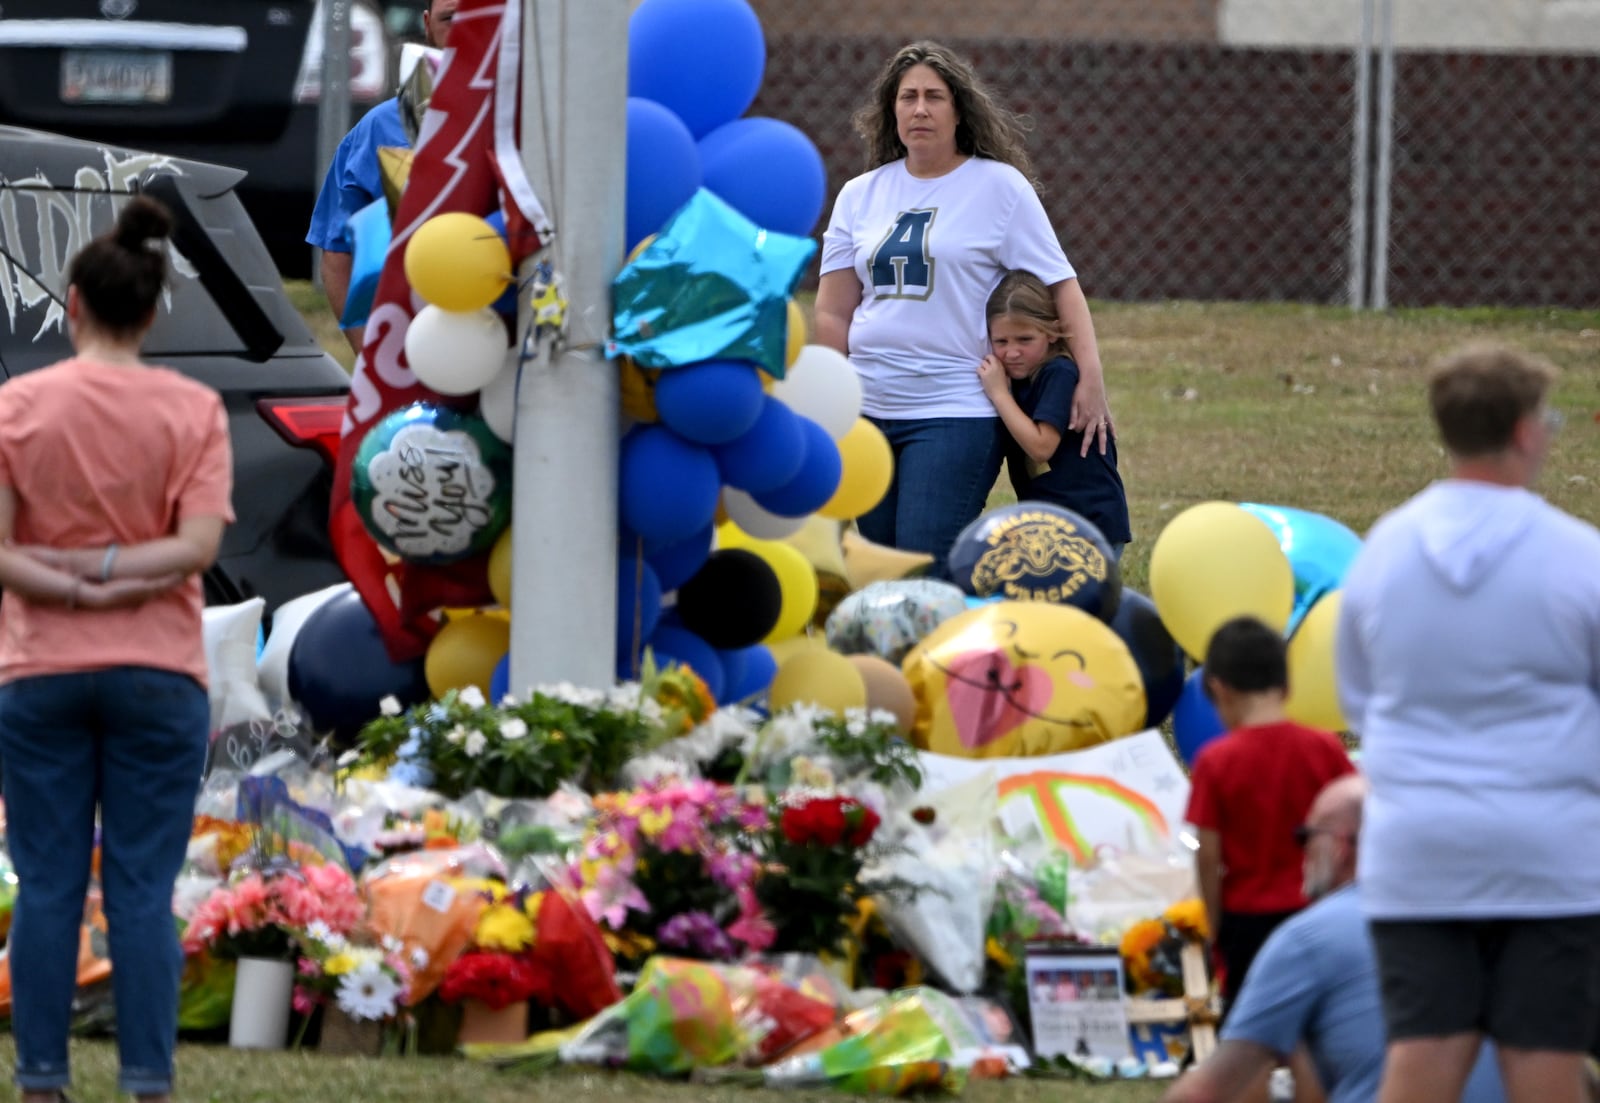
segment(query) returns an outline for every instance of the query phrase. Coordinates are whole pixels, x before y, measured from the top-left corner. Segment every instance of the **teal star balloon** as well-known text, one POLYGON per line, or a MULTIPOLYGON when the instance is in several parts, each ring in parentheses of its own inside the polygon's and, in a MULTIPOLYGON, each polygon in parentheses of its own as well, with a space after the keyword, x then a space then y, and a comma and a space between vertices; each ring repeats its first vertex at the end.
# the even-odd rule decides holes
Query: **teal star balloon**
POLYGON ((671 218, 649 245, 620 272, 613 285, 613 337, 607 342, 607 357, 630 356, 642 368, 667 369, 714 359, 753 361, 776 379, 784 377, 788 301, 817 248, 811 239, 764 230, 703 188, 671 218))

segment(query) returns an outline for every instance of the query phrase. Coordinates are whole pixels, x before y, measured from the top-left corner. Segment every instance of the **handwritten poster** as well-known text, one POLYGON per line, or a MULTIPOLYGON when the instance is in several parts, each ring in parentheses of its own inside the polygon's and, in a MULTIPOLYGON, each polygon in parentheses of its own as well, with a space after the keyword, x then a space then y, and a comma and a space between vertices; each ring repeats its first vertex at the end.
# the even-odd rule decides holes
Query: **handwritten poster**
POLYGON ((1183 819, 1189 788, 1186 776, 1160 733, 1153 729, 1082 750, 1047 756, 977 760, 920 752, 925 789, 931 792, 966 783, 987 773, 997 788, 998 814, 1008 834, 1020 838, 1042 836, 1067 852, 1076 863, 1087 865, 1095 855, 1136 853, 1154 856, 1166 855, 1183 819))

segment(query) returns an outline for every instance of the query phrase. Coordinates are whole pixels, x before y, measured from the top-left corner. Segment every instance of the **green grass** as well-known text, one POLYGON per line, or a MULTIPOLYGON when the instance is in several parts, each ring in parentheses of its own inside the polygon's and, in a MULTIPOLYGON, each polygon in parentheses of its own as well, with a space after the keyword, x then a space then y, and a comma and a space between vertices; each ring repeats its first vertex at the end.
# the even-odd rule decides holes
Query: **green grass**
MULTIPOLYGON (((533 1075, 502 1071, 454 1058, 330 1058, 311 1052, 247 1052, 216 1046, 183 1045, 179 1048, 177 1099, 185 1103, 461 1103, 526 1103, 530 1099, 559 1099, 567 1103, 799 1103, 820 1094, 671 1082, 594 1069, 565 1069, 533 1075)), ((1158 1099, 1162 1086, 1149 1082, 1092 1085, 1058 1080, 1020 1080, 970 1085, 962 1098, 977 1103, 1145 1103, 1158 1099)), ((116 1055, 112 1042, 80 1041, 73 1043, 74 1098, 82 1103, 98 1103, 115 1099, 116 1055)), ((11 1064, 14 1052, 9 1037, 0 1043, 0 1063, 11 1064)))
MULTIPOLYGON (((1490 308, 1406 310, 1375 314, 1293 304, 1182 303, 1096 304, 1093 308, 1118 435, 1120 467, 1128 490, 1135 538, 1123 561, 1125 579, 1144 589, 1151 545, 1166 520, 1190 504, 1209 499, 1265 502, 1323 512, 1362 532, 1382 513, 1445 472, 1445 464, 1428 422, 1423 390, 1428 367, 1439 354, 1468 341, 1493 339, 1546 356, 1564 370, 1553 403, 1568 416, 1540 488, 1552 502, 1595 523, 1600 513, 1600 312, 1490 308)), ((291 283, 289 292, 329 351, 348 366, 352 357, 319 295, 308 283, 291 283)), ((990 502, 1013 500, 1004 475, 990 502)))

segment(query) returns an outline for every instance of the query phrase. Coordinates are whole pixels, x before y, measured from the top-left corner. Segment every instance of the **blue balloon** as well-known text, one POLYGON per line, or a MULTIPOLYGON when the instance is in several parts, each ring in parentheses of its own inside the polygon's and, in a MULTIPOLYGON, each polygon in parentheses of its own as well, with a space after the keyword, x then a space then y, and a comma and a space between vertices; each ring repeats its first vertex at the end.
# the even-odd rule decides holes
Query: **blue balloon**
POLYGON ((777 672, 777 662, 771 651, 766 646, 759 644, 733 651, 719 652, 726 670, 724 692, 718 699, 721 704, 745 702, 766 692, 777 672))
POLYGON ((758 371, 752 363, 732 360, 711 360, 663 372, 655 385, 655 403, 661 422, 682 436, 697 443, 715 445, 731 442, 747 433, 757 422, 766 398, 758 371))
POLYGON ((810 138, 790 123, 763 117, 738 118, 705 135, 698 143, 704 186, 761 227, 789 234, 809 236, 823 211, 826 192, 826 172, 822 156, 810 138))
POLYGON ((799 420, 805 441, 803 461, 796 475, 777 489, 753 495, 758 504, 772 514, 784 517, 803 517, 814 512, 828 501, 838 489, 842 471, 842 462, 837 445, 825 430, 814 420, 801 416, 799 420))
POLYGON ((627 105, 626 192, 625 234, 628 250, 663 227, 672 215, 693 197, 702 185, 702 168, 694 137, 673 110, 649 99, 629 98, 627 105))
POLYGON ((339 743, 352 743, 365 724, 379 716, 379 702, 391 695, 408 707, 430 699, 422 658, 400 663, 391 660, 376 622, 358 592, 352 589, 324 602, 306 620, 293 640, 288 667, 288 687, 291 697, 299 703, 312 727, 319 732, 332 732, 339 743))
POLYGON ((764 393, 760 411, 752 427, 742 436, 713 450, 723 483, 752 494, 774 491, 798 475, 806 455, 806 436, 799 417, 782 402, 764 393))
POLYGON ((1009 600, 1035 600, 1072 605, 1110 624, 1117 611, 1122 591, 1120 568, 1105 537, 1095 525, 1073 511, 1046 502, 1026 501, 1001 506, 984 513, 961 531, 949 551, 947 561, 952 580, 966 593, 981 596, 999 595, 1009 600))
POLYGON ((662 593, 672 592, 695 575, 708 559, 714 536, 714 524, 708 524, 704 529, 688 539, 667 545, 645 545, 645 559, 654 571, 662 593))
POLYGON ((489 700, 494 703, 502 701, 510 692, 510 681, 511 659, 509 651, 500 661, 492 672, 489 689, 489 700))
POLYGON ((1240 502, 1241 508, 1263 520, 1272 530, 1291 565, 1295 581, 1295 600, 1284 636, 1291 636, 1310 609, 1324 595, 1339 588, 1362 543, 1361 537, 1342 523, 1321 514, 1289 507, 1240 502))
POLYGON ((716 650, 703 640, 677 624, 660 624, 647 643, 658 666, 663 667, 673 661, 689 667, 704 681, 713 698, 720 701, 724 684, 724 675, 716 650))
POLYGON ((1185 681, 1172 713, 1174 740, 1181 757, 1186 764, 1192 767, 1196 757, 1202 748, 1225 732, 1225 726, 1203 690, 1204 668, 1196 668, 1185 681))
MULTIPOLYGON (((514 319, 517 313, 519 292, 517 280, 513 278, 501 296, 491 305, 492 309, 503 316, 514 319)), ((504 214, 497 209, 485 218, 486 222, 510 245, 504 214)))
POLYGON ((744 114, 759 92, 766 61, 766 46, 759 18, 746 0, 646 0, 633 12, 628 30, 629 96, 650 99, 675 111, 696 138, 744 114))
POLYGON ((619 473, 622 523, 630 530, 648 540, 670 543, 690 537, 714 521, 721 485, 717 464, 709 451, 682 438, 665 427, 651 425, 636 427, 622 440, 619 473))
POLYGON ((1143 594, 1124 585, 1118 610, 1109 625, 1124 642, 1135 660, 1144 682, 1147 706, 1145 728, 1157 726, 1171 713, 1183 689, 1185 681, 1185 656, 1162 622, 1153 602, 1143 594))
POLYGON ((633 556, 619 556, 618 571, 616 641, 618 654, 633 655, 642 649, 643 644, 656 629, 661 617, 662 588, 655 572, 647 562, 633 556))

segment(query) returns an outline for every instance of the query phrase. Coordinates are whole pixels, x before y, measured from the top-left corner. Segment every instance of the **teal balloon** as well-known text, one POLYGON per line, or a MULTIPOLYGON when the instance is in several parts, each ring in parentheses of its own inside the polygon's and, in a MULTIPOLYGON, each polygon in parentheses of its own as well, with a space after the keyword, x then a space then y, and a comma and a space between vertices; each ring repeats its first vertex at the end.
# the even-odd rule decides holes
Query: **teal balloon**
POLYGON ((702 187, 621 272, 613 283, 613 335, 606 345, 607 357, 629 356, 643 369, 671 369, 710 360, 753 361, 774 378, 782 378, 786 369, 788 302, 817 247, 812 239, 766 230, 702 187))
POLYGON ((1361 537, 1343 524, 1324 515, 1290 507, 1240 502, 1241 508, 1263 520, 1272 530, 1291 566, 1295 581, 1295 600, 1284 636, 1291 636, 1305 616, 1322 596, 1341 587, 1346 574, 1362 545, 1361 537))
POLYGON ((455 562, 488 551, 509 523, 511 508, 511 449, 476 415, 419 402, 386 415, 366 433, 356 453, 351 474, 351 498, 365 527, 376 543, 411 563, 436 565, 455 562))

